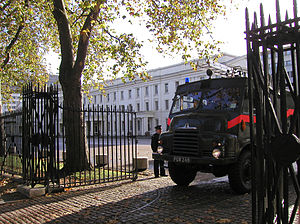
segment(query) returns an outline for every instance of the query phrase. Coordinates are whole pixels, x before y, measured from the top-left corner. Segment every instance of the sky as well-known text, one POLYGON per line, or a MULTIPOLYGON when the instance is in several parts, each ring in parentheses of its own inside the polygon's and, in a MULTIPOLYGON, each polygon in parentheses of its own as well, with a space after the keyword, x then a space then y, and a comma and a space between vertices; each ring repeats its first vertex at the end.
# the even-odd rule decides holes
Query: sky
MULTIPOLYGON (((232 7, 227 13, 227 18, 222 17, 216 20, 214 24, 215 28, 212 32, 215 39, 224 42, 220 47, 222 52, 238 56, 246 54, 246 44, 244 30, 245 32, 245 8, 248 7, 250 17, 252 23, 254 11, 259 12, 261 0, 232 0, 238 4, 237 7, 232 7)), ((142 50, 142 52, 148 62, 147 69, 153 69, 170 65, 182 62, 182 59, 180 55, 175 55, 172 57, 167 56, 157 53, 153 46, 147 44, 142 50)), ((276 0, 264 0, 263 3, 265 14, 265 18, 268 18, 270 13, 273 23, 275 20, 275 4, 276 0)), ((281 12, 282 19, 284 19, 286 10, 287 10, 291 18, 293 14, 292 9, 293 4, 293 0, 280 0, 281 12)), ((58 55, 52 53, 47 56, 47 60, 50 65, 49 67, 54 74, 57 74, 57 68, 59 65, 58 55)), ((145 34, 142 30, 126 26, 123 25, 115 28, 122 32, 122 28, 127 31, 132 30, 138 37, 142 38, 145 34), (135 30, 140 30, 139 33, 135 30)), ((298 4, 298 10, 300 13, 300 1, 298 4)))
MULTIPOLYGON (((275 0, 263 0, 265 1, 251 0, 247 1, 245 0, 241 0, 239 6, 238 10, 232 10, 228 16, 228 19, 221 18, 216 21, 216 27, 215 34, 216 38, 224 42, 222 49, 224 52, 229 53, 235 55, 246 55, 246 44, 244 30, 245 32, 245 8, 248 7, 249 11, 250 22, 252 22, 254 17, 254 10, 258 13, 260 12, 260 4, 263 3, 264 10, 266 21, 268 23, 268 18, 270 13, 273 24, 276 20, 276 9, 275 0)), ((287 9, 290 17, 292 17, 293 13, 293 0, 280 0, 280 8, 282 20, 286 19, 285 18, 285 13, 287 9)), ((299 5, 298 6, 298 12, 299 10, 299 5)))

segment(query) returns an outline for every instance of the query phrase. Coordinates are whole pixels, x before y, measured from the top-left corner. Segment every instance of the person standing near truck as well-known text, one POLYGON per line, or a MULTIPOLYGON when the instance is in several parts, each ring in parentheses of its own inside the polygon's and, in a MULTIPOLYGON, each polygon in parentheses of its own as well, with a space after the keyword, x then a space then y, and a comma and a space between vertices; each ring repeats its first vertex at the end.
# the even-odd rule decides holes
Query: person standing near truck
MULTIPOLYGON (((151 147, 153 152, 157 152, 158 146, 160 145, 159 141, 159 137, 161 133, 161 125, 157 125, 155 128, 155 132, 156 131, 152 136, 151 141, 151 147)), ((168 176, 165 173, 164 165, 164 161, 162 160, 155 160, 154 158, 154 172, 155 178, 158 178, 160 172, 160 176, 168 176)))

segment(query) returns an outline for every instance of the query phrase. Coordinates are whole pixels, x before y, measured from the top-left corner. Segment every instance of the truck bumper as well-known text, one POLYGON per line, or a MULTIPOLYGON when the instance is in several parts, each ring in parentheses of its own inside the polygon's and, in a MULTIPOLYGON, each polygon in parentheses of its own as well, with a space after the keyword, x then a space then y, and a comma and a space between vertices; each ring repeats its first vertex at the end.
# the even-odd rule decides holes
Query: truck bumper
POLYGON ((200 157, 202 158, 196 157, 178 156, 166 154, 156 153, 152 153, 152 158, 156 160, 162 160, 170 162, 181 163, 190 164, 209 165, 226 165, 234 163, 237 160, 234 158, 222 158, 218 159, 207 157, 200 157))

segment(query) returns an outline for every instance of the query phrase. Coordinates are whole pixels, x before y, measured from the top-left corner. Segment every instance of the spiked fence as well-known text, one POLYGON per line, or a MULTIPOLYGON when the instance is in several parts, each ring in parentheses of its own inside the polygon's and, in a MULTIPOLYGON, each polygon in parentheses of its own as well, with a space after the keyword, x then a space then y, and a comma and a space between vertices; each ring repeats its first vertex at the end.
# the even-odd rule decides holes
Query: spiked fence
MULTIPOLYGON (((136 127, 136 113, 130 108, 124 108, 97 106, 87 107, 80 110, 70 107, 59 106, 58 88, 54 87, 34 87, 30 85, 23 89, 23 108, 21 113, 1 116, 0 122, 5 124, 3 130, 7 135, 0 141, 5 147, 5 151, 0 158, 2 172, 12 172, 23 176, 25 182, 33 187, 37 184, 42 184, 49 188, 62 187, 69 187, 128 179, 137 179, 137 173, 136 164, 137 150, 136 127), (75 137, 80 127, 85 130, 84 136, 85 142, 84 148, 80 149, 84 152, 85 158, 79 158, 78 162, 86 160, 89 165, 85 168, 79 168, 74 171, 69 169, 67 165, 72 162, 76 152, 71 148, 67 146, 66 142, 70 136, 66 136, 65 125, 65 116, 66 113, 70 116, 83 118, 83 128, 76 124, 72 124, 72 131, 75 137), (11 149, 12 145, 17 147, 11 149), (14 143, 18 140, 18 144, 14 143)), ((73 138, 73 145, 79 144, 79 139, 73 138)), ((73 164, 75 167, 80 164, 73 164)))
POLYGON ((293 18, 289 18, 288 14, 286 11, 285 21, 281 20, 280 6, 278 0, 276 2, 276 22, 272 23, 270 15, 266 24, 265 18, 262 4, 260 8, 260 18, 255 12, 252 26, 250 23, 248 9, 246 9, 246 25, 247 53, 249 84, 252 154, 252 208, 253 214, 252 219, 253 223, 293 223, 299 203, 299 180, 296 176, 294 168, 292 164, 298 160, 300 155, 299 139, 300 133, 299 105, 300 101, 299 93, 300 89, 300 81, 299 77, 300 65, 300 45, 299 18, 297 14, 297 1, 293 0, 293 18), (292 72, 288 74, 285 67, 284 57, 290 57, 292 72), (296 198, 290 196, 291 191, 295 192, 296 198), (286 118, 291 114, 290 119, 286 118))

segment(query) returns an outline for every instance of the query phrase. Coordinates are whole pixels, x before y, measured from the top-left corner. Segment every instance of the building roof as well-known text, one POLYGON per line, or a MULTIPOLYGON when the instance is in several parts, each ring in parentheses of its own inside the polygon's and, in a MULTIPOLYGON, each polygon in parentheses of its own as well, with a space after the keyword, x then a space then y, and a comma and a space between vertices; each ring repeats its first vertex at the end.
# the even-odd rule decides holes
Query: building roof
MULTIPOLYGON (((186 74, 201 73, 206 74, 206 69, 211 69, 215 74, 219 74, 226 73, 226 71, 234 66, 239 65, 244 69, 246 61, 246 56, 235 56, 224 52, 223 56, 218 59, 218 62, 210 62, 209 65, 205 59, 195 59, 190 61, 197 64, 197 68, 196 72, 191 66, 190 63, 185 63, 183 62, 170 65, 149 70, 148 72, 151 76, 153 80, 157 79, 166 78, 179 74, 186 74), (239 64, 242 63, 242 65, 239 64)), ((136 80, 132 81, 127 80, 125 84, 120 78, 116 78, 118 79, 108 81, 109 85, 105 88, 112 88, 116 87, 120 85, 131 85, 132 83, 143 82, 141 79, 137 78, 136 80)), ((58 75, 50 75, 47 84, 59 84, 58 75)), ((97 90, 92 90, 91 93, 99 91, 97 90)))

